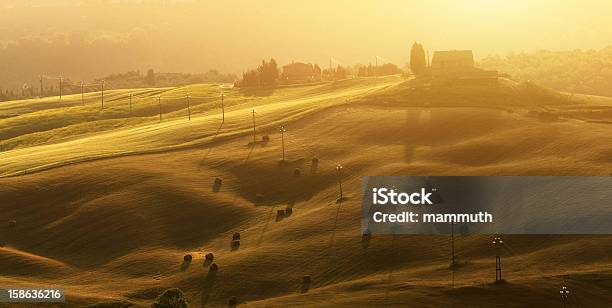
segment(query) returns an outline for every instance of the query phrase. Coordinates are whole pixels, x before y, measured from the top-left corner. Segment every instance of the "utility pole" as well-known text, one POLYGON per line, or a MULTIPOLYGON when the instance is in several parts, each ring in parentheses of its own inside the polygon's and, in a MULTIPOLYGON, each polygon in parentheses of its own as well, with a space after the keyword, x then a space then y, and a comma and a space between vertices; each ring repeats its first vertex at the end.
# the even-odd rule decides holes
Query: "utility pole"
POLYGON ((281 132, 282 150, 282 160, 284 163, 285 159, 285 151, 284 136, 284 132, 286 132, 286 128, 285 130, 284 126, 281 126, 280 130, 279 131, 281 132))
POLYGON ((222 123, 224 123, 225 114, 224 109, 224 95, 225 97, 223 90, 220 96, 221 97, 222 113, 222 123))
POLYGON ((81 83, 81 98, 83 107, 85 105, 84 100, 84 84, 82 80, 81 83))
POLYGON ((191 119, 190 103, 190 94, 188 93, 187 97, 186 95, 187 102, 188 114, 188 118, 190 122, 191 119))
POLYGON ((336 167, 337 175, 339 186, 339 190, 340 196, 339 200, 342 200, 343 196, 342 184, 341 171, 343 167, 341 166, 343 165, 338 164, 336 167))
POLYGON ((450 264, 453 269, 456 264, 455 248, 454 241, 454 225, 456 224, 454 219, 452 219, 451 223, 450 221, 451 227, 451 262, 450 264))
POLYGON ((101 85, 101 109, 104 109, 104 90, 105 82, 106 81, 102 80, 101 85))
POLYGON ((255 114, 256 112, 254 108, 253 108, 251 112, 252 112, 253 129, 253 144, 255 144, 256 138, 256 133, 255 118, 255 114))
POLYGON ((567 303, 567 299, 570 293, 569 289, 564 285, 563 285, 561 290, 560 291, 561 299, 562 297, 563 307, 565 308, 567 303))
POLYGON ((451 288, 455 289, 454 288, 455 276, 455 269, 458 263, 457 258, 455 254, 454 235, 454 229, 455 223, 456 225, 455 219, 452 219, 450 223, 451 227, 451 256, 450 265, 449 267, 451 271, 451 288))
POLYGON ((132 112, 132 101, 133 95, 134 94, 130 93, 129 100, 129 105, 130 115, 132 112))
POLYGON ((63 80, 62 76, 59 76, 59 99, 61 102, 62 98, 62 78, 63 80))
POLYGON ((375 74, 377 80, 378 78, 378 56, 376 56, 375 59, 375 74))
POLYGON ((503 240, 499 237, 495 237, 493 241, 494 246, 495 244, 496 250, 496 282, 500 282, 502 279, 501 259, 500 250, 502 243, 503 245, 503 240))
POLYGON ((40 98, 43 98, 44 97, 43 84, 43 77, 41 74, 40 79, 40 98))
POLYGON ((159 112, 159 122, 163 121, 162 120, 162 109, 161 100, 161 96, 158 96, 158 100, 159 112))

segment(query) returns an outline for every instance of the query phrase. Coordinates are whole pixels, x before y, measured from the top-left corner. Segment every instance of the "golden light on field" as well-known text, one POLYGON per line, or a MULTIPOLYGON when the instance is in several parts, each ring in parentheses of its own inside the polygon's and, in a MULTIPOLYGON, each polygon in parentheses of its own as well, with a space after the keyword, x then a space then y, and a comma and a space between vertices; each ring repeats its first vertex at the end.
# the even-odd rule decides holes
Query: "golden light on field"
MULTIPOLYGON (((404 306, 427 307, 507 305, 553 307, 568 299, 569 306, 604 307, 611 303, 612 236, 565 234, 574 222, 606 227, 606 189, 594 189, 585 201, 579 196, 595 186, 566 186, 572 198, 559 197, 550 183, 537 185, 550 203, 531 206, 538 194, 510 189, 499 195, 486 192, 499 182, 478 183, 478 193, 438 186, 432 176, 597 176, 600 182, 612 177, 612 45, 612 1, 490 0, 321 0, 299 1, 265 0, 0 0, 0 287, 63 287, 67 307, 151 306, 155 302, 189 302, 180 307, 404 306), (427 235, 380 234, 370 227, 369 214, 367 176, 424 176, 429 179, 420 190, 421 205, 444 203, 442 220, 422 228, 427 235), (482 235, 483 228, 453 219, 464 215, 486 224, 486 213, 459 213, 463 202, 502 206, 507 215, 495 215, 495 219, 512 217, 527 234, 482 235), (541 223, 566 229, 560 234, 540 234, 541 223), (555 220, 557 209, 568 215, 568 220, 555 220)), ((388 183, 401 191, 405 183, 388 183)), ((398 225, 385 225, 392 233, 398 225)))

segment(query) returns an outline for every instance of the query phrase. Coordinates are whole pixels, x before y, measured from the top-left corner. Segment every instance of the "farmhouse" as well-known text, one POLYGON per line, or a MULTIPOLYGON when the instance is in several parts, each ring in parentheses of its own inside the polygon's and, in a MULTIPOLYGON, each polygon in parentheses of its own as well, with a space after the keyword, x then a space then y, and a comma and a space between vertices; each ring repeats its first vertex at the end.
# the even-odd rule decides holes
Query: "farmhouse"
POLYGON ((460 76, 468 74, 474 69, 474 64, 473 55, 471 50, 452 50, 448 51, 435 51, 432 59, 431 68, 432 75, 437 76, 445 75, 446 76, 460 76))
POLYGON ((283 71, 281 75, 281 80, 285 83, 304 83, 316 81, 320 81, 321 77, 321 71, 319 67, 310 63, 292 62, 293 63, 283 66, 283 71))
POLYGON ((445 82, 458 83, 488 84, 497 82, 498 75, 497 71, 492 71, 480 69, 475 67, 474 64, 473 54, 471 50, 451 50, 447 51, 435 51, 433 57, 430 68, 431 76, 439 83, 445 82))

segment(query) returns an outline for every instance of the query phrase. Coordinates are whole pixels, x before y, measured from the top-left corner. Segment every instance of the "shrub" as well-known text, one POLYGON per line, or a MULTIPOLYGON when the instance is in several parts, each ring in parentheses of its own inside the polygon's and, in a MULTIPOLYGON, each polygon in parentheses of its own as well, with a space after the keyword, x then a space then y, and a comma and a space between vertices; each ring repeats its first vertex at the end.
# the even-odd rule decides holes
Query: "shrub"
POLYGON ((193 259, 191 254, 188 254, 184 256, 184 262, 191 262, 192 260, 193 259))
POLYGON ((8 222, 8 226, 11 230, 12 229, 16 228, 16 224, 17 224, 16 220, 9 220, 8 222))
POLYGON ((186 300, 185 295, 180 289, 176 288, 172 288, 164 291, 157 299, 152 305, 152 308, 187 308, 188 304, 186 300))

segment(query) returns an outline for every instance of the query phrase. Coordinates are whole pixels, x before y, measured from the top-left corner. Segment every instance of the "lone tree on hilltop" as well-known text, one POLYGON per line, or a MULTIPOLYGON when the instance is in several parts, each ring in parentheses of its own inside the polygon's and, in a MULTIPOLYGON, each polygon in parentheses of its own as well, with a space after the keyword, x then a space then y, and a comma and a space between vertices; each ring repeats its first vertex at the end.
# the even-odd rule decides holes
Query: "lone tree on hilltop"
POLYGON ((426 65, 425 52, 423 46, 416 42, 411 46, 410 63, 410 68, 413 73, 417 76, 423 75, 426 70, 426 65))

